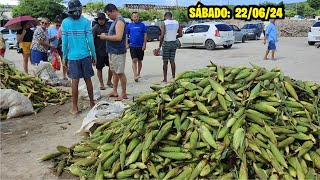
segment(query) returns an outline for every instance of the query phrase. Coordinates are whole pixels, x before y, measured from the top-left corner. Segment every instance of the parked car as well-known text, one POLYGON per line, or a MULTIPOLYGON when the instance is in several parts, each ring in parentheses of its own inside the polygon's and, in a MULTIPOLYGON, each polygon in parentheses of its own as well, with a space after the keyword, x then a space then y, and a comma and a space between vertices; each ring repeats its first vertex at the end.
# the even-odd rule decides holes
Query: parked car
POLYGON ((242 31, 247 35, 245 36, 249 39, 253 39, 258 40, 260 37, 262 33, 263 29, 263 23, 247 23, 249 24, 245 24, 241 29, 241 31, 242 31))
POLYGON ((317 42, 320 42, 320 21, 315 22, 312 26, 313 27, 310 27, 308 34, 308 43, 309 45, 313 45, 317 42))
POLYGON ((235 37, 235 41, 239 41, 243 43, 245 42, 247 37, 246 38, 246 33, 245 33, 242 31, 241 30, 238 26, 234 25, 228 25, 232 28, 233 32, 233 33, 235 37))
POLYGON ((147 36, 147 40, 150 41, 155 40, 153 39, 159 40, 159 36, 161 35, 161 30, 159 26, 151 25, 150 26, 146 26, 147 36))
POLYGON ((14 31, 7 29, 3 27, 0 27, 0 30, 3 35, 3 37, 6 41, 6 46, 10 48, 11 49, 15 48, 17 47, 16 32, 17 31, 14 31))
POLYGON ((218 22, 207 22, 205 23, 197 24, 193 25, 186 29, 182 36, 183 37, 178 38, 177 41, 177 47, 190 47, 197 46, 204 47, 209 50, 213 50, 214 49, 218 46, 222 46, 227 49, 232 47, 233 43, 234 45, 235 38, 233 34, 233 31, 231 27, 224 23, 218 22))

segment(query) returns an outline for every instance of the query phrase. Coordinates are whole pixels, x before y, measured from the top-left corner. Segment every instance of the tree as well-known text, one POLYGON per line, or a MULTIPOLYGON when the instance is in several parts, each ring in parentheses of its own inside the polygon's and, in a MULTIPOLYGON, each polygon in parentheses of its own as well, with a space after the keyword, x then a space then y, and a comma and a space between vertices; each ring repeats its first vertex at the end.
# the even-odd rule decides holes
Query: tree
POLYGON ((185 22, 187 23, 191 20, 188 18, 188 14, 187 10, 186 10, 183 8, 178 8, 178 9, 173 11, 173 15, 174 19, 178 21, 180 23, 182 23, 185 22))
POLYGON ((285 16, 288 17, 292 17, 296 15, 296 11, 294 10, 285 10, 285 16))
POLYGON ((119 11, 123 17, 127 18, 131 18, 131 14, 132 12, 125 8, 119 8, 119 11))
POLYGON ((318 0, 307 0, 307 2, 310 6, 312 8, 318 10, 320 9, 320 1, 318 0))
POLYGON ((278 6, 282 6, 285 7, 285 5, 283 1, 282 1, 280 2, 279 2, 278 6))
POLYGON ((13 17, 28 15, 34 17, 34 18, 45 17, 50 18, 48 19, 53 20, 57 15, 61 15, 63 11, 65 8, 62 4, 63 0, 20 0, 18 5, 16 6, 12 9, 12 13, 13 17))
POLYGON ((85 12, 92 16, 97 16, 95 15, 99 12, 103 12, 106 5, 103 1, 99 1, 101 2, 88 2, 84 8, 83 11, 84 9, 84 13, 85 12))
POLYGON ((265 1, 259 4, 261 6, 276 5, 276 4, 271 2, 265 1))

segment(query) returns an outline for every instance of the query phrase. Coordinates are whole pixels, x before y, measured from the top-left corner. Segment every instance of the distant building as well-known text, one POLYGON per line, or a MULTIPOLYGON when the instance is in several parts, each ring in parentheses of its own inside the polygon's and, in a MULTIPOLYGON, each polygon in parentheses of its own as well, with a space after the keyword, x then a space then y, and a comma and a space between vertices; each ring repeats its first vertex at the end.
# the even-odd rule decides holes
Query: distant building
POLYGON ((7 21, 8 23, 8 20, 12 19, 12 12, 11 12, 13 7, 15 7, 15 5, 9 5, 1 4, 0 11, 0 27, 3 27, 6 23, 7 21))

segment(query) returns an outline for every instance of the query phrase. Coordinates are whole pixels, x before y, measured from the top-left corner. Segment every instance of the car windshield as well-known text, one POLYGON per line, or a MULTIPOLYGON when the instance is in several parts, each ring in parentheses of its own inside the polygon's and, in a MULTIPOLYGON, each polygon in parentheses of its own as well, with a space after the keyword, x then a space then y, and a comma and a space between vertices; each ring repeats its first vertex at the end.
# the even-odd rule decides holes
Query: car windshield
POLYGON ((313 26, 314 27, 320 27, 320 22, 316 22, 313 26))
POLYGON ((242 29, 253 29, 257 28, 257 24, 248 24, 244 25, 242 29))
POLYGON ((219 31, 232 31, 231 27, 225 24, 217 24, 215 25, 219 31))
POLYGON ((5 34, 9 34, 9 30, 8 29, 4 29, 0 31, 2 32, 0 33, 5 34))

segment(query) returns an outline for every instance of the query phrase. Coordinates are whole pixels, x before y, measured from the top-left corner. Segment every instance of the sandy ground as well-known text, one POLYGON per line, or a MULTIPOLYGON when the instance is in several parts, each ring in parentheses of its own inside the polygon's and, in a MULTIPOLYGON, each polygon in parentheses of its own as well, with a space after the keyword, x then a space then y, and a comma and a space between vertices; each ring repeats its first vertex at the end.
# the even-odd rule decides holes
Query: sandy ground
MULTIPOLYGON (((53 174, 50 169, 51 164, 37 162, 36 159, 43 154, 55 150, 56 145, 61 145, 70 146, 75 143, 80 141, 81 137, 74 135, 74 132, 80 128, 82 121, 89 109, 86 101, 81 101, 84 110, 80 116, 76 118, 68 112, 71 108, 71 102, 61 106, 52 106, 45 109, 36 115, 13 119, 0 122, 1 132, 1 179, 5 180, 18 179, 77 179, 73 176, 65 173, 59 178, 53 174)), ((308 80, 314 81, 320 84, 320 75, 319 71, 320 63, 320 49, 307 45, 307 38, 280 38, 279 43, 279 47, 276 56, 278 61, 266 61, 262 60, 266 47, 261 40, 257 41, 249 41, 245 43, 237 43, 230 49, 219 48, 213 51, 202 49, 183 48, 178 50, 176 60, 178 73, 186 70, 201 68, 209 64, 209 60, 217 64, 230 66, 239 65, 243 65, 250 66, 249 62, 269 68, 279 67, 288 75, 295 79, 308 80)), ((159 83, 162 79, 162 61, 160 57, 153 56, 152 50, 158 46, 158 42, 152 42, 148 44, 143 63, 142 79, 136 84, 133 79, 130 56, 128 52, 127 57, 126 71, 128 79, 128 87, 129 99, 142 92, 149 91, 149 86, 154 83, 159 83)), ((21 54, 17 54, 15 50, 8 50, 6 54, 6 58, 14 62, 19 69, 22 70, 22 59, 21 54)), ((114 101, 105 97, 109 89, 102 91, 103 96, 102 100, 114 101)), ((99 89, 97 77, 93 77, 94 86, 99 89)))

